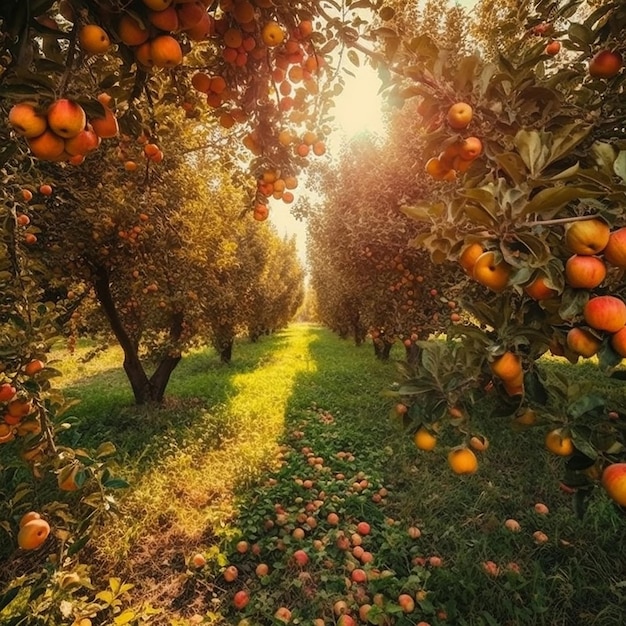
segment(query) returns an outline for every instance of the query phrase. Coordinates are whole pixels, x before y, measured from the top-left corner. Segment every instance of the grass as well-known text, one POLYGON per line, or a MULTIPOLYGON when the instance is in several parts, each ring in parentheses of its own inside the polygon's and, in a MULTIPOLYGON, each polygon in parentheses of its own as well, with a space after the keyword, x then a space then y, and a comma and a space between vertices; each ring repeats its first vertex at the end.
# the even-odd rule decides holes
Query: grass
MULTIPOLYGON (((622 590, 626 576, 624 517, 598 489, 583 521, 575 516, 571 497, 557 489, 562 463, 544 451, 542 443, 546 425, 515 433, 505 418, 490 418, 491 398, 474 406, 473 425, 492 441, 489 450, 481 455, 479 473, 468 477, 452 476, 445 459, 447 448, 457 442, 453 432, 445 432, 432 453, 418 452, 401 425, 389 417, 389 402, 378 393, 395 379, 395 365, 374 360, 371 346, 356 347, 319 328, 301 324, 256 343, 239 342, 231 366, 222 366, 211 349, 189 353, 174 373, 165 406, 159 409, 135 409, 114 349, 85 364, 59 351, 67 394, 82 398, 66 442, 90 448, 108 438, 118 447, 119 471, 132 485, 122 497, 122 518, 102 531, 90 552, 96 579, 114 574, 135 583, 134 600, 149 600, 164 611, 152 621, 159 624, 222 623, 279 624, 273 614, 279 606, 289 607, 299 624, 312 624, 315 617, 333 625, 332 603, 342 599, 355 609, 379 593, 380 612, 399 626, 418 623, 467 625, 518 624, 591 624, 611 626, 621 623, 626 606, 622 590), (363 567, 350 552, 337 546, 365 519, 372 532, 361 540, 375 561, 363 567), (521 571, 490 578, 482 569, 483 561, 492 560, 504 571, 513 562, 521 571), (415 611, 405 616, 397 603, 399 593, 420 594, 415 611), (243 611, 236 612, 230 603, 236 590, 248 590, 252 599, 243 611), (367 584, 346 586, 345 577, 360 567, 371 573, 367 584), (222 576, 227 562, 239 567, 239 579, 229 585, 222 576), (310 560, 304 569, 294 566, 292 554, 300 547, 310 560), (203 569, 190 566, 190 557, 199 551, 209 560, 203 569), (507 518, 517 518, 523 531, 513 534, 502 525, 507 518), (253 573, 259 561, 270 565, 270 575, 260 579, 253 573), (240 554, 234 546, 242 538, 256 548, 240 554), (549 541, 537 546, 531 533, 542 530, 549 541), (549 515, 535 513, 535 502, 547 503, 549 515), (410 539, 407 527, 419 526, 421 538, 410 539), (338 527, 326 521, 330 511, 340 515, 338 527), (304 529, 305 539, 294 539, 294 528, 304 529), (432 556, 441 557, 443 567, 429 565, 432 556)), ((623 403, 623 384, 604 380, 596 369, 549 361, 544 367, 561 369, 570 378, 604 387, 616 404, 623 403)))

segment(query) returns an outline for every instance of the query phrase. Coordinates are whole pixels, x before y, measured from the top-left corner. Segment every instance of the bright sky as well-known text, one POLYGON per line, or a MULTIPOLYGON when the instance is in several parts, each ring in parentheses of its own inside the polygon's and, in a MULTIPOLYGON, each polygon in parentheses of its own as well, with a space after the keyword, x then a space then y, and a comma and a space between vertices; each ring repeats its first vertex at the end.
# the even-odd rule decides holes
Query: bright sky
MULTIPOLYGON (((381 111, 382 99, 378 92, 380 85, 376 72, 367 64, 360 67, 351 69, 356 74, 355 78, 346 77, 346 86, 343 92, 335 100, 336 105, 334 111, 336 124, 339 130, 335 141, 327 142, 327 151, 332 154, 333 149, 340 145, 342 138, 349 138, 365 130, 376 133, 380 133, 384 130, 381 111)), ((270 206, 270 214, 269 219, 275 226, 281 236, 295 234, 301 263, 306 267, 306 223, 295 219, 290 213, 289 206, 279 201, 271 201, 270 206)), ((478 0, 457 0, 456 4, 468 7, 474 7, 478 0)), ((295 199, 297 203, 300 190, 295 189, 295 199)))

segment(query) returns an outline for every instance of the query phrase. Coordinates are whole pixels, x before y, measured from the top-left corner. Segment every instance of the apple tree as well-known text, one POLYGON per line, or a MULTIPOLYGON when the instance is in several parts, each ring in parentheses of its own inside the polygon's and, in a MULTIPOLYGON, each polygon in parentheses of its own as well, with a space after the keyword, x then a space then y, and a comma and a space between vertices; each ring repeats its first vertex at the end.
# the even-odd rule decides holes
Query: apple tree
POLYGON ((447 50, 433 41, 397 52, 395 59, 404 69, 389 86, 394 99, 416 98, 424 125, 429 128, 422 162, 425 176, 439 183, 437 190, 425 201, 406 204, 405 214, 428 227, 416 240, 437 262, 456 263, 491 294, 480 301, 467 299, 463 304, 477 322, 459 330, 469 348, 486 355, 485 369, 510 399, 509 413, 537 410, 552 427, 545 442, 549 450, 568 458, 568 482, 584 486, 590 481, 580 470, 611 464, 623 452, 623 430, 607 418, 611 408, 592 392, 568 401, 567 380, 561 386, 546 380, 536 359, 548 351, 575 361, 597 355, 600 366, 612 372, 625 355, 621 342, 626 315, 622 278, 626 173, 624 169, 623 47, 626 18, 622 2, 595 7, 585 3, 537 2, 531 12, 521 40, 492 62, 483 60, 478 52, 450 64, 447 50), (561 45, 547 47, 554 39, 561 45))

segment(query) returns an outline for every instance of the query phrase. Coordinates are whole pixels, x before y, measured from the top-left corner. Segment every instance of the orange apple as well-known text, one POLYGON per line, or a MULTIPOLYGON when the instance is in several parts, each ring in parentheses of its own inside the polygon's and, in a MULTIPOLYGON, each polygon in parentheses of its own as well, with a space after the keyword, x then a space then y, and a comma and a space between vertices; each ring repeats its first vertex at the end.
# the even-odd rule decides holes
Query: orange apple
POLYGON ((566 339, 568 348, 580 356, 588 358, 596 354, 600 347, 601 341, 591 333, 585 329, 576 327, 571 329, 568 333, 566 339))
POLYGON ((46 130, 48 125, 46 116, 39 114, 34 105, 25 102, 14 105, 10 110, 8 118, 11 125, 17 133, 26 138, 34 138, 43 134, 46 130))
POLYGON ((31 151, 34 156, 39 159, 52 161, 61 157, 65 152, 65 144, 63 139, 50 130, 46 130, 44 133, 36 137, 27 139, 28 144, 31 151))
POLYGON ((592 289, 601 284, 606 276, 606 267, 603 261, 599 257, 588 255, 573 255, 567 261, 565 265, 565 278, 570 287, 592 289))
POLYGON ((153 10, 148 12, 148 19, 153 26, 165 32, 177 32, 180 28, 178 14, 176 10, 173 6, 170 6, 165 9, 157 11, 153 10))
POLYGON ((88 124, 86 128, 79 133, 74 137, 65 141, 65 151, 72 156, 79 155, 84 155, 93 150, 97 149, 101 142, 101 138, 95 133, 92 127, 88 124))
POLYGON ((622 58, 619 52, 607 50, 601 50, 589 61, 589 74, 595 78, 612 78, 618 74, 623 64, 622 58))
POLYGON ((459 258, 459 263, 467 274, 472 275, 474 266, 477 259, 484 253, 484 249, 480 243, 472 243, 463 248, 459 258))
POLYGON ((602 485, 610 497, 621 506, 626 506, 626 463, 614 463, 606 467, 603 472, 601 480, 602 485))
POLYGON ((496 292, 502 291, 507 285, 511 271, 511 267, 503 260, 499 258, 494 251, 487 251, 479 256, 474 265, 472 274, 474 279, 481 284, 491 289, 496 292))
POLYGON ((261 34, 262 39, 265 45, 269 47, 275 47, 279 45, 283 42, 285 35, 282 29, 278 23, 274 21, 268 21, 263 27, 261 34))
POLYGON ((470 123, 473 117, 473 110, 471 106, 464 102, 457 102, 451 106, 447 113, 447 120, 450 127, 457 130, 466 128, 470 123))
POLYGON ((591 255, 597 254, 605 248, 609 240, 610 234, 609 226, 603 221, 599 219, 591 219, 587 220, 579 220, 568 225, 565 234, 565 241, 566 245, 570 251, 576 254, 591 255))
POLYGON ((119 129, 117 120, 114 114, 109 108, 105 107, 104 117, 91 118, 90 122, 93 130, 97 136, 103 139, 117 136, 119 129))
POLYGON ((523 375, 522 362, 521 357, 509 351, 505 351, 502 355, 498 357, 490 364, 490 368, 493 374, 505 382, 514 381, 518 379, 521 373, 523 375))
POLYGON ((17 539, 19 547, 25 550, 34 550, 40 548, 46 540, 50 532, 50 526, 45 520, 36 518, 26 523, 20 528, 17 539))
POLYGON ((626 506, 626 463, 613 463, 606 467, 602 473, 602 485, 611 498, 621 506, 626 506))
POLYGON ((603 251, 604 257, 606 261, 622 269, 626 268, 626 227, 624 227, 612 232, 611 232, 608 243, 603 251))
POLYGON ((85 128, 86 122, 86 114, 82 107, 77 103, 67 99, 62 98, 52 103, 48 110, 47 115, 48 124, 51 130, 57 135, 65 139, 69 139, 77 135, 85 128))
POLYGON ((591 298, 585 306, 583 312, 585 320, 589 326, 595 329, 614 333, 623 328, 626 324, 626 304, 620 299, 613 296, 606 295, 591 298))
POLYGON ((195 27, 202 19, 203 14, 206 12, 206 8, 201 3, 197 1, 176 4, 176 9, 181 30, 186 30, 195 27))
POLYGON ((415 602, 412 596, 408 594, 400 594, 398 597, 398 603, 402 609, 404 613, 410 613, 414 611, 415 607, 415 602))
POLYGON ((109 37, 106 31, 96 24, 86 24, 80 29, 78 38, 81 49, 88 54, 96 55, 106 53, 111 44, 109 37))
POLYGON ((540 301, 550 299, 558 293, 556 290, 548 286, 546 281, 546 277, 542 275, 539 275, 524 287, 524 290, 527 295, 535 300, 540 301))
POLYGON ((183 54, 180 45, 176 39, 169 35, 161 35, 151 40, 150 51, 152 60, 155 66, 165 68, 170 68, 181 64, 183 59, 183 54))

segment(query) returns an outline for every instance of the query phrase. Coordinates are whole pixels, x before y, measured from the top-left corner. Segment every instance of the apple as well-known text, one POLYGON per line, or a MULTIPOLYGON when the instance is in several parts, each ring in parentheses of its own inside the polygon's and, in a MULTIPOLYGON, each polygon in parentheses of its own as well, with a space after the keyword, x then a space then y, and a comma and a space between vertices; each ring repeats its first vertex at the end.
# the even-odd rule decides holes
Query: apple
POLYGON ((542 515, 546 515, 550 512, 549 511, 548 507, 544 504, 539 502, 534 505, 534 511, 539 514, 542 515))
POLYGON ((367 580, 367 575, 364 569, 359 568, 355 568, 351 573, 351 580, 356 583, 365 583, 367 580))
POLYGON ((38 113, 34 105, 26 102, 16 104, 10 109, 8 118, 11 125, 17 133, 26 138, 34 138, 40 136, 46 131, 48 123, 46 117, 38 113))
POLYGON ((364 536, 369 534, 371 530, 370 524, 366 522, 359 522, 357 526, 357 531, 360 535, 364 536))
POLYGON ((232 582, 238 578, 239 573, 237 567, 233 565, 227 567, 224 571, 224 579, 228 582, 232 582))
POLYGON ((447 113, 447 121, 450 127, 457 130, 466 128, 470 123, 473 117, 473 110, 471 106, 464 102, 457 102, 450 107, 447 113))
POLYGON ((194 567, 198 569, 203 568, 206 564, 207 563, 206 559, 204 555, 200 553, 196 553, 192 558, 192 563, 194 567))
POLYGON ((284 607, 280 607, 275 611, 274 617, 278 620, 287 623, 291 620, 292 613, 288 608, 284 607))
POLYGON ((249 603, 250 597, 248 592, 244 590, 241 590, 236 592, 233 598, 233 603, 234 607, 238 610, 242 610, 249 603))
POLYGON ((586 329, 574 327, 568 332, 566 340, 570 350, 585 358, 589 358, 595 354, 596 354, 600 347, 601 341, 586 329))
POLYGON ((518 521, 514 519, 510 518, 505 521, 504 525, 506 529, 512 532, 519 532, 521 531, 521 527, 518 521))
POLYGON ((0 402, 7 402, 11 400, 15 396, 16 392, 16 388, 9 383, 4 383, 0 385, 0 402))
POLYGON ((626 506, 626 463, 615 463, 606 467, 603 472, 601 480, 602 485, 610 497, 621 506, 626 506))
POLYGON ((500 574, 500 569, 498 565, 493 561, 489 560, 482 563, 482 568, 484 572, 488 575, 492 577, 498 577, 500 574))
POLYGON ((356 622, 353 617, 347 614, 343 614, 337 621, 337 626, 356 626, 356 622))
POLYGON ((410 613, 414 611, 415 607, 415 602, 412 596, 408 594, 400 594, 398 597, 398 603, 402 609, 404 613, 410 613))
POLYGON ((466 274, 472 275, 476 261, 481 254, 486 250, 478 243, 471 243, 465 247, 459 257, 459 261, 466 274))
POLYGON ((623 64, 622 56, 617 51, 601 50, 589 61, 589 74, 595 78, 612 78, 618 74, 623 64))
POLYGON ((293 560, 299 567, 303 567, 307 565, 309 561, 308 555, 305 551, 300 549, 295 551, 293 555, 293 560))
POLYGON ((624 327, 612 335, 610 342, 613 349, 622 357, 626 358, 626 327, 624 327))
POLYGON ((610 235, 610 230, 608 225, 603 221, 599 219, 591 219, 587 220, 579 220, 568 225, 565 234, 565 243, 568 249, 575 254, 590 255, 597 254, 603 250, 608 243, 610 235))
POLYGON ((535 300, 540 301, 549 299, 558 293, 558 292, 547 284, 545 276, 539 275, 524 287, 524 290, 527 295, 535 300))
POLYGON ((620 268, 626 268, 626 227, 624 227, 612 232, 611 232, 608 243, 603 252, 606 261, 620 268))
POLYGON ((620 299, 613 296, 606 295, 591 298, 585 306, 583 313, 585 320, 589 326, 598 330, 602 330, 613 333, 617 332, 626 325, 626 304, 620 299))
POLYGON ((600 285, 606 276, 606 267, 603 261, 599 258, 595 256, 575 254, 568 259, 565 265, 565 278, 570 287, 592 289, 600 285))
POLYGON ((503 260, 499 260, 494 251, 486 251, 478 257, 474 265, 472 273, 473 278, 478 282, 496 292, 503 291, 507 285, 511 271, 511 267, 503 260))
POLYGON ((86 116, 85 112, 81 106, 75 102, 65 99, 59 99, 51 104, 47 112, 47 118, 50 129, 57 135, 65 139, 69 139, 77 135, 85 128, 86 122, 86 116))

